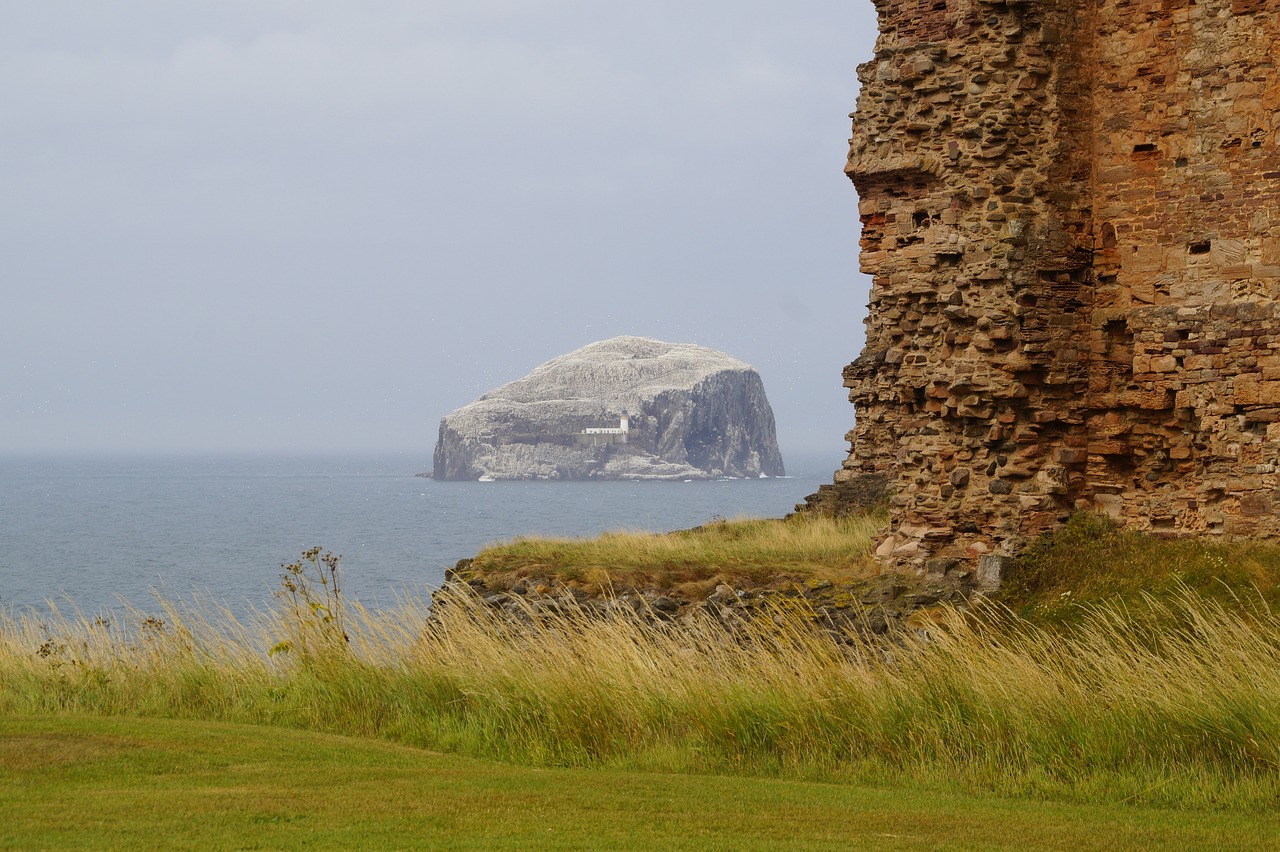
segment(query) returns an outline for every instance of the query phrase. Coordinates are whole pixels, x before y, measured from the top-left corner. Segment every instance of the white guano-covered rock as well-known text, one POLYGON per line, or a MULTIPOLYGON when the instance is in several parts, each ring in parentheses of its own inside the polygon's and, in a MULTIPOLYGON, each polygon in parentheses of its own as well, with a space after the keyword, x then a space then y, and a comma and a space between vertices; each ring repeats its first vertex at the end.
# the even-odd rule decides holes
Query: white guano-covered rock
POLYGON ((760 377, 750 366, 719 351, 691 344, 674 344, 641 337, 619 337, 589 345, 541 365, 525 377, 493 390, 442 419, 435 452, 433 475, 439 480, 514 479, 573 480, 598 479, 678 479, 775 476, 785 473, 777 446, 773 416, 760 377))

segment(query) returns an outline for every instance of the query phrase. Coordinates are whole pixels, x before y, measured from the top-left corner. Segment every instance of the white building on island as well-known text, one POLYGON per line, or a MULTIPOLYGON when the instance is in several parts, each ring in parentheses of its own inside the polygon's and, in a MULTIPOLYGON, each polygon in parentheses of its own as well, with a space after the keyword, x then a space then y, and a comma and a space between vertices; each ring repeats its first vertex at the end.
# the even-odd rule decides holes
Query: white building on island
POLYGON ((618 427, 595 427, 587 428, 576 434, 581 442, 620 443, 626 443, 630 427, 630 420, 628 412, 622 411, 618 427))
POLYGON ((624 411, 620 418, 620 423, 619 427, 597 428, 586 428, 579 434, 621 435, 626 435, 629 431, 629 417, 628 413, 624 411))

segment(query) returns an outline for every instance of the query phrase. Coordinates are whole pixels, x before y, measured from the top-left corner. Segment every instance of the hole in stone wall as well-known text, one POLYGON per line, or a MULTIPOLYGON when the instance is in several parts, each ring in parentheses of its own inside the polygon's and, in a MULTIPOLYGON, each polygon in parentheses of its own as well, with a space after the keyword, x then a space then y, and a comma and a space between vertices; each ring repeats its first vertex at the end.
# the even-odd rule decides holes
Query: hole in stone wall
POLYGON ((1017 305, 1028 308, 1032 308, 1036 306, 1038 302, 1037 296, 1029 292, 1025 292, 1018 295, 1015 300, 1017 305))
POLYGON ((1151 153, 1157 151, 1157 146, 1153 143, 1142 143, 1134 146, 1133 151, 1134 154, 1143 153, 1151 153))
POLYGON ((1121 319, 1107 321, 1103 327, 1107 349, 1110 351, 1119 348, 1131 348, 1133 340, 1133 334, 1129 331, 1126 320, 1121 319))
POLYGON ((1106 359, 1123 372, 1127 372, 1131 365, 1133 353, 1133 334, 1128 327, 1127 321, 1123 319, 1115 319, 1106 321, 1102 328, 1106 359))
POLYGON ((1135 459, 1127 453, 1123 455, 1105 455, 1104 460, 1107 472, 1106 476, 1110 479, 1123 481, 1134 474, 1136 468, 1135 459))
POLYGON ((1175 167, 1182 168, 1186 167, 1189 163, 1188 158, 1184 157, 1180 157, 1175 160, 1175 167))
POLYGON ((1117 242, 1115 228, 1111 223, 1105 223, 1101 230, 1101 247, 1105 249, 1115 248, 1117 242))
POLYGON ((1128 331, 1127 321, 1123 319, 1115 319, 1106 321, 1102 329, 1109 339, 1117 341, 1128 339, 1132 339, 1132 335, 1128 331))
POLYGON ((1201 255, 1208 254, 1211 249, 1211 241, 1207 240, 1199 241, 1189 244, 1188 249, 1189 254, 1194 255, 1201 255))
POLYGON ((927 211, 918 211, 913 214, 913 222, 916 228, 921 228, 927 226, 930 221, 930 217, 927 211))

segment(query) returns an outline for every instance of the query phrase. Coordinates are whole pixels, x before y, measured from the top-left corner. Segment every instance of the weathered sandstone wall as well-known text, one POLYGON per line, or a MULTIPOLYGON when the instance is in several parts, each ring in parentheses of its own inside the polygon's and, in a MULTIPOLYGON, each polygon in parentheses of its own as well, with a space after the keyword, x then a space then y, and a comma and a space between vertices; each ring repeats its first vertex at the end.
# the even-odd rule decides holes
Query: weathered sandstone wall
POLYGON ((836 511, 886 486, 894 521, 878 552, 886 564, 944 571, 955 561, 1014 554, 1030 537, 1057 527, 1073 508, 1099 508, 1134 526, 1184 534, 1280 535, 1280 81, 1274 65, 1280 42, 1280 0, 1004 0, 878 0, 880 34, 874 59, 858 69, 862 83, 846 170, 860 193, 862 270, 874 277, 865 350, 843 373, 857 412, 850 453, 831 485, 809 499, 810 506, 836 511))

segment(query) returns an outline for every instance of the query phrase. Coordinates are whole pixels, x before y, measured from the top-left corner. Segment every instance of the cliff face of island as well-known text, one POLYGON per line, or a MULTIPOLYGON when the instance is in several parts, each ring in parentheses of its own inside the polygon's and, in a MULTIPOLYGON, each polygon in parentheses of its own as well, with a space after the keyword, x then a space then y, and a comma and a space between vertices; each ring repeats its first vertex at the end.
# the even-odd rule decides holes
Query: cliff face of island
POLYGON ((487 393, 441 420, 432 473, 437 480, 668 480, 776 476, 786 472, 776 441, 774 418, 760 377, 750 366, 719 351, 690 344, 674 344, 641 337, 620 337, 589 345, 541 365, 526 376, 487 393))

